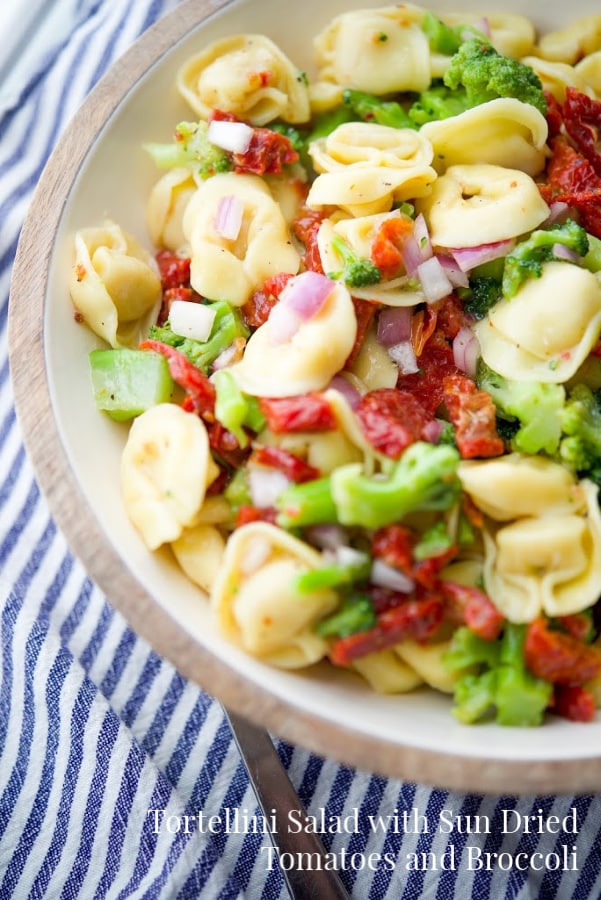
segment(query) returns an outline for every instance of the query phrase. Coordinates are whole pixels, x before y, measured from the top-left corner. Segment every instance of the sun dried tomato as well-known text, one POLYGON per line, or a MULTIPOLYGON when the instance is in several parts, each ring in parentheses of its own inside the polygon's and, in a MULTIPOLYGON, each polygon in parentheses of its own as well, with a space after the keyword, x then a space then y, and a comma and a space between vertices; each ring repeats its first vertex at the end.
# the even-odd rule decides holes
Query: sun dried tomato
POLYGON ((450 420, 454 427, 457 445, 462 458, 467 459, 478 457, 492 457, 501 455, 504 451, 504 443, 496 431, 496 409, 490 395, 485 391, 478 390, 474 382, 468 377, 458 373, 445 377, 443 382, 444 394, 444 401, 450 420))
POLYGON ((500 634, 504 620, 502 615, 492 602, 488 595, 474 586, 464 585, 446 580, 441 580, 439 587, 447 603, 446 611, 449 619, 457 624, 461 623, 466 625, 481 638, 485 640, 495 640, 500 634))
POLYGON ((525 663, 534 675, 554 683, 569 685, 581 685, 591 680, 601 673, 601 652, 594 646, 585 644, 569 634, 558 631, 552 631, 544 618, 538 618, 528 626, 524 647, 525 663))
POLYGON ((259 402, 261 411, 266 418, 268 428, 275 433, 284 433, 304 431, 316 432, 336 429, 336 420, 328 401, 320 392, 310 392, 298 396, 275 398, 261 398, 259 402))
POLYGON ((304 268, 324 274, 317 239, 317 235, 323 221, 327 214, 325 210, 317 211, 304 206, 294 220, 292 226, 295 236, 303 243, 305 250, 303 257, 304 268))
POLYGON ((316 479, 320 476, 319 470, 310 465, 295 454, 275 446, 265 446, 255 449, 251 460, 257 464, 274 468, 286 475, 289 479, 297 483, 301 483, 316 479))
POLYGON ((410 528, 399 524, 392 524, 378 529, 373 533, 371 551, 373 556, 398 569, 405 574, 411 575, 413 564, 413 550, 416 543, 416 536, 410 528))
POLYGON ((238 174, 255 174, 259 175, 272 174, 281 174, 284 166, 297 162, 300 157, 287 136, 267 128, 254 127, 248 148, 242 153, 233 153, 234 172, 238 174))
POLYGON ((599 151, 599 129, 601 125, 601 101, 594 99, 572 87, 568 87, 562 109, 565 129, 577 148, 589 161, 597 174, 601 176, 601 155, 599 151))
POLYGON ((183 257, 169 250, 161 250, 155 256, 159 271, 160 278, 163 291, 174 288, 185 287, 190 287, 190 269, 191 261, 189 257, 183 257))
POLYGON ((177 300, 182 301, 199 303, 202 299, 199 294, 190 287, 181 286, 179 287, 169 288, 164 291, 161 308, 157 317, 157 325, 162 326, 168 320, 172 303, 177 300))
POLYGON ((423 309, 418 310, 412 315, 411 322, 411 340, 414 352, 416 357, 420 357, 428 340, 434 332, 437 326, 437 320, 438 316, 437 311, 432 305, 428 305, 423 309))
POLYGON ((469 325, 469 320, 464 310, 461 300, 454 293, 449 295, 434 305, 433 310, 436 314, 437 327, 450 342, 454 339, 461 328, 469 325))
POLYGON ((566 632, 575 638, 581 641, 585 641, 589 639, 593 626, 591 618, 586 613, 582 612, 559 617, 557 621, 566 632))
POLYGON ((237 511, 235 521, 235 527, 238 528, 246 524, 260 521, 275 524, 278 512, 274 507, 269 507, 259 508, 252 505, 241 505, 237 511))
POLYGON ((146 340, 140 344, 140 349, 149 349, 160 353, 166 357, 172 379, 185 390, 188 403, 184 407, 192 410, 210 421, 213 419, 216 393, 214 385, 185 355, 175 348, 162 342, 154 340, 146 340))
POLYGON ((455 545, 452 545, 440 553, 429 557, 425 559, 416 561, 411 574, 417 583, 427 589, 439 588, 439 575, 442 569, 457 555, 458 549, 455 545))
POLYGON ((595 718, 596 710, 595 698, 591 692, 582 686, 574 685, 555 685, 553 698, 550 708, 552 712, 571 721, 580 722, 590 722, 595 718))
POLYGON ((546 118, 548 126, 549 139, 560 133, 563 123, 563 112, 561 104, 553 94, 549 91, 544 91, 547 107, 546 118))
POLYGON ((443 379, 447 375, 458 371, 454 363, 452 347, 441 332, 437 329, 427 341, 419 358, 420 369, 418 373, 400 376, 397 382, 397 388, 410 393, 417 399, 419 403, 429 415, 434 415, 441 404, 443 399, 443 379))
POLYGON ((345 363, 344 368, 350 368, 360 351, 375 314, 380 305, 366 300, 353 297, 352 298, 357 324, 357 331, 353 347, 345 363))
POLYGON ((266 322, 272 309, 284 288, 293 275, 289 273, 280 273, 265 280, 261 289, 255 291, 240 309, 246 324, 251 328, 257 328, 266 322))
POLYGON ((380 388, 368 392, 361 399, 355 410, 363 431, 367 439, 378 451, 391 458, 397 459, 410 444, 420 439, 424 428, 432 418, 411 393, 393 388, 380 388))
POLYGON ((372 261, 380 271, 383 279, 391 279, 403 274, 405 270, 403 261, 402 248, 406 238, 413 232, 413 221, 407 218, 397 217, 391 217, 384 220, 379 227, 372 243, 370 255, 372 261))
POLYGON ((421 599, 409 599, 379 614, 375 625, 367 631, 357 633, 335 641, 330 649, 329 658, 335 665, 348 666, 355 660, 369 654, 392 646, 406 639, 422 642, 426 641, 436 633, 443 619, 443 601, 437 595, 430 595, 421 599))

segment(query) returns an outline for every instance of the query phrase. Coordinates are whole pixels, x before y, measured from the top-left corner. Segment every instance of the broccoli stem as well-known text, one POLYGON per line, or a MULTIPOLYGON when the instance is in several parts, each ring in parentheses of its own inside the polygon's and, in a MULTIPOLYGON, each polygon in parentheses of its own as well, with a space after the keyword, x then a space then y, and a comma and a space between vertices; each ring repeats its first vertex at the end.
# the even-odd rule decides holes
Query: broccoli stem
POLYGON ((410 128, 415 130, 416 126, 405 110, 397 101, 385 101, 375 95, 352 89, 346 89, 343 93, 343 102, 356 116, 365 121, 373 121, 381 125, 396 128, 410 128))
POLYGON ((133 418, 153 406, 170 400, 174 387, 174 383, 169 371, 169 366, 165 357, 154 351, 123 348, 121 349, 99 349, 91 351, 89 355, 90 373, 96 406, 117 421, 123 421, 133 418))

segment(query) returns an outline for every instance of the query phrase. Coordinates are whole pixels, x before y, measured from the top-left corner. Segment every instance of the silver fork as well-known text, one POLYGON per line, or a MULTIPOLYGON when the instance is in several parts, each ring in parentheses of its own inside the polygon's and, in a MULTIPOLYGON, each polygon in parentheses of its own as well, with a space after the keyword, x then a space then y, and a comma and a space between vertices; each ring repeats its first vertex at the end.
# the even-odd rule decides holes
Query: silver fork
POLYGON ((290 832, 288 828, 290 811, 298 812, 293 821, 304 821, 305 810, 288 776, 271 739, 266 731, 253 725, 241 716, 226 709, 226 715, 269 830, 272 842, 278 853, 303 854, 319 854, 323 863, 310 871, 281 867, 292 900, 351 900, 335 869, 325 868, 326 851, 317 834, 303 830, 290 832), (272 822, 276 827, 272 830, 270 826, 272 822))

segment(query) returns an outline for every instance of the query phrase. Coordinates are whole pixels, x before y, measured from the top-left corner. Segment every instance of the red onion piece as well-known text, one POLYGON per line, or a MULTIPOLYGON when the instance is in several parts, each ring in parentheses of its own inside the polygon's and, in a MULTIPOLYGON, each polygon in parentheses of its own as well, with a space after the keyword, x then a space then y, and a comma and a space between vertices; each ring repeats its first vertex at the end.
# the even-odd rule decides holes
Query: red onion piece
POLYGON ((224 120, 213 120, 209 123, 207 135, 209 142, 227 151, 235 153, 245 153, 248 149, 253 133, 253 128, 245 123, 241 122, 232 122, 224 120))
POLYGON ((440 438, 442 432, 444 428, 443 422, 437 419, 433 419, 425 424, 422 430, 421 435, 425 441, 436 444, 440 438))
POLYGON ((410 593, 413 591, 415 584, 413 580, 398 570, 379 559, 375 559, 371 567, 370 582, 375 585, 403 593, 410 593))
POLYGON ((229 240, 236 240, 240 232, 243 218, 244 208, 244 204, 238 196, 234 195, 226 195, 221 198, 218 205, 214 223, 215 232, 220 236, 229 240))
POLYGON ((450 251, 461 271, 468 272, 475 267, 507 255, 513 248, 516 242, 512 239, 483 244, 475 247, 457 248, 450 251))
POLYGON ((345 399, 351 408, 355 409, 358 405, 361 399, 361 394, 353 384, 342 374, 336 374, 331 380, 326 389, 332 389, 338 391, 345 399))
POLYGON ((458 266, 453 257, 446 254, 437 254, 437 257, 444 270, 447 277, 454 287, 469 287, 469 279, 467 273, 462 271, 458 266))
POLYGON ((348 542, 348 536, 346 530, 341 526, 337 524, 320 524, 309 526, 305 531, 305 535, 309 542, 320 549, 334 551, 348 542))
POLYGON ((289 479, 279 470, 265 467, 254 467, 248 466, 248 478, 249 488, 253 504, 258 508, 265 508, 274 506, 276 501, 279 496, 291 483, 289 479))
POLYGON ((411 340, 407 340, 387 348, 388 355, 397 365, 401 374, 407 375, 417 373, 419 370, 415 353, 411 340))
POLYGON ((464 326, 460 329, 455 338, 452 345, 454 361, 456 366, 463 371, 472 376, 476 375, 477 362, 480 355, 480 350, 479 343, 475 334, 470 328, 464 326))
POLYGON ((280 302, 291 308, 302 321, 307 321, 318 313, 336 286, 335 282, 323 275, 312 270, 308 270, 290 279, 280 296, 280 302))
POLYGON ((556 258, 575 263, 579 263, 581 260, 581 256, 571 249, 560 243, 555 243, 552 247, 553 254, 556 258))
POLYGON ((420 264, 417 269, 417 275, 420 280, 425 297, 428 302, 435 302, 442 299, 452 293, 453 286, 440 262, 436 256, 431 258, 420 264))
POLYGON ((562 224, 570 217, 571 210, 569 205, 562 201, 554 201, 549 206, 549 215, 543 224, 543 227, 551 225, 562 224))
POLYGON ((428 259, 433 255, 432 244, 428 227, 424 215, 421 213, 416 216, 413 231, 413 236, 417 242, 423 262, 428 259))
POLYGON ((411 338, 411 325, 413 310, 409 307, 385 307, 379 314, 377 326, 377 338, 379 343, 386 347, 389 347, 408 340, 411 338))
POLYGON ((297 332, 301 324, 301 320, 294 310, 284 303, 280 301, 271 310, 268 317, 270 341, 274 344, 281 344, 290 340, 297 332))

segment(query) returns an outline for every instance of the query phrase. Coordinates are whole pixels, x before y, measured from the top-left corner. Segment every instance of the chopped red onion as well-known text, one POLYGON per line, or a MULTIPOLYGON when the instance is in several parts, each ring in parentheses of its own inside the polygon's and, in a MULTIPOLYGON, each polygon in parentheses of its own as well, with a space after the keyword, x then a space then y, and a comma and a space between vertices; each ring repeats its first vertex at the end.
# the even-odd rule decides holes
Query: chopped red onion
POLYGON ((403 593, 411 593, 415 585, 414 581, 403 573, 379 559, 375 559, 372 564, 370 578, 370 582, 375 585, 403 593))
POLYGON ((434 419, 425 424, 422 429, 421 434, 422 437, 425 441, 436 444, 440 438, 444 427, 442 420, 434 419))
POLYGON ((240 232, 242 224, 244 209, 244 205, 241 199, 235 195, 226 195, 220 199, 214 221, 214 228, 217 235, 229 240, 236 240, 240 232))
POLYGON ((353 384, 342 374, 336 374, 331 380, 326 389, 332 389, 338 391, 345 399, 351 408, 355 410, 361 399, 361 394, 353 384))
POLYGON ((386 347, 389 347, 408 340, 411 338, 411 326, 413 309, 409 307, 385 307, 379 314, 377 326, 377 338, 379 343, 386 347))
POLYGON ((301 320, 306 321, 310 319, 318 313, 336 286, 335 282, 323 275, 312 270, 308 270, 290 279, 280 296, 280 301, 293 310, 301 320))
POLYGON ((435 302, 442 299, 452 293, 453 286, 438 258, 434 256, 419 265, 417 269, 417 275, 420 280, 425 297, 428 302, 435 302))
POLYGON ((325 550, 335 551, 341 546, 345 545, 348 541, 348 536, 346 530, 341 526, 337 524, 319 524, 308 527, 305 531, 305 535, 309 542, 320 549, 325 550))
POLYGON ((213 120, 209 123, 207 135, 209 142, 227 151, 235 153, 245 153, 248 149, 253 133, 253 128, 245 123, 241 122, 234 122, 223 120, 213 120))
POLYGON ((284 303, 280 301, 271 310, 268 317, 270 341, 274 344, 280 344, 285 343, 291 339, 297 332, 301 324, 301 320, 294 310, 284 303))
MULTIPOLYGON (((489 18, 484 16, 476 22, 474 23, 474 27, 478 30, 482 32, 486 37, 490 39, 492 35, 490 23, 489 18)), ((468 32, 465 39, 473 38, 473 34, 468 32)))
POLYGON ((447 277, 454 287, 461 287, 465 288, 469 287, 469 279, 467 273, 462 271, 458 266, 453 257, 446 254, 437 254, 437 257, 444 270, 447 277))
POLYGON ((411 234, 404 239, 401 252, 404 268, 409 276, 414 276, 420 263, 424 261, 418 242, 414 236, 411 234))
POLYGON ((360 565, 366 563, 368 560, 366 553, 344 544, 336 548, 334 552, 334 558, 336 563, 342 566, 347 566, 360 565))
POLYGON ((242 358, 246 344, 246 339, 241 336, 239 336, 215 358, 212 364, 212 369, 215 371, 229 366, 238 361, 242 358))
POLYGON ((476 375, 477 362, 480 355, 480 349, 478 340, 473 331, 469 328, 464 326, 460 329, 455 338, 452 345, 454 361, 456 366, 463 371, 472 376, 476 375))
POLYGON ((562 201, 554 201, 549 206, 549 215, 543 224, 543 227, 551 225, 562 224, 570 217, 571 210, 569 205, 562 201))
POLYGON ((552 247, 553 254, 556 258, 575 263, 579 263, 581 260, 581 256, 573 250, 560 243, 555 243, 552 247))
POLYGON ((407 375, 417 373, 419 370, 415 353, 411 340, 407 340, 387 348, 388 355, 397 365, 401 374, 407 375))
POLYGON ((427 224, 423 212, 416 216, 413 229, 413 236, 417 242, 423 262, 428 259, 433 255, 431 239, 427 224))
POLYGON ((507 255, 513 248, 516 242, 512 239, 508 239, 496 242, 483 244, 475 247, 457 248, 450 251, 462 272, 470 272, 474 267, 507 255))
POLYGON ((276 501, 279 496, 291 483, 289 479, 279 470, 266 467, 254 467, 248 466, 248 478, 249 488, 253 505, 259 508, 265 508, 274 506, 276 501))

